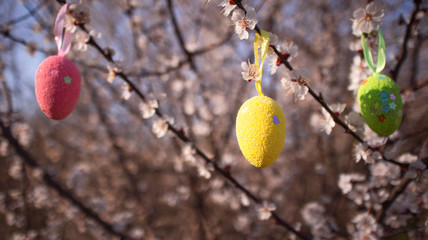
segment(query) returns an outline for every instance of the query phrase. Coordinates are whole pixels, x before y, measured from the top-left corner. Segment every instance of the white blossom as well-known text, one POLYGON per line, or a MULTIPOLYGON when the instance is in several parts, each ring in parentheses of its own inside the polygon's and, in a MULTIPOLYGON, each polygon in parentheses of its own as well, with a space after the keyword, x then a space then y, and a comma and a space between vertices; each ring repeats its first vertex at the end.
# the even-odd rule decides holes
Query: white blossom
POLYGON ((220 4, 219 6, 223 7, 223 11, 222 9, 223 14, 225 17, 229 16, 231 12, 235 9, 237 5, 232 1, 228 0, 223 0, 220 4))
POLYGON ((287 76, 286 77, 281 79, 281 82, 283 87, 288 93, 292 93, 295 95, 295 99, 302 100, 304 100, 306 93, 307 95, 308 89, 306 85, 306 84, 308 80, 307 79, 309 76, 309 71, 305 68, 304 67, 301 71, 297 70, 293 70, 289 72, 287 72, 287 76))
POLYGON ((22 177, 22 162, 19 160, 14 160, 11 164, 8 171, 9 176, 16 180, 20 180, 22 177))
POLYGON ((311 233, 319 239, 321 238, 324 239, 329 239, 333 237, 334 236, 331 229, 328 225, 327 222, 323 221, 322 223, 316 224, 311 227, 311 233))
POLYGON ((378 239, 373 233, 357 232, 352 235, 354 240, 378 240, 378 239))
POLYGON ((354 147, 353 156, 354 154, 354 159, 357 163, 362 159, 366 158, 367 154, 366 155, 367 146, 362 144, 363 143, 357 143, 354 147))
POLYGON ((276 209, 276 207, 274 203, 268 203, 267 201, 263 201, 262 206, 260 206, 257 210, 258 219, 261 220, 267 220, 271 217, 272 213, 272 211, 275 211, 276 209))
POLYGON ((235 32, 241 40, 246 39, 248 39, 249 35, 250 34, 246 31, 254 29, 257 23, 256 14, 254 8, 250 7, 247 7, 247 15, 245 15, 244 11, 240 9, 237 9, 233 12, 231 20, 235 26, 235 32))
POLYGON ((114 69, 109 66, 111 65, 108 65, 107 68, 108 69, 108 73, 107 82, 111 84, 114 81, 116 74, 113 70, 114 69))
POLYGON ((385 163, 381 162, 379 163, 373 164, 370 169, 371 171, 372 176, 377 177, 382 177, 386 176, 389 172, 388 170, 389 170, 385 163))
POLYGON ((203 120, 195 122, 192 126, 192 130, 196 135, 203 136, 208 136, 212 131, 211 125, 205 121, 201 121, 203 120))
POLYGON ((341 189, 343 194, 347 194, 348 193, 352 190, 353 184, 357 182, 361 182, 365 180, 365 176, 361 174, 355 173, 351 173, 353 174, 340 174, 339 178, 338 183, 339 188, 341 189))
POLYGON ((134 238, 135 239, 143 239, 144 235, 145 237, 145 232, 143 228, 134 227, 134 228, 130 230, 130 237, 134 238))
POLYGON ((82 31, 78 31, 74 36, 75 38, 75 42, 74 49, 77 49, 75 50, 85 52, 87 49, 87 41, 89 40, 89 36, 86 32, 82 31))
POLYGON ((33 137, 33 132, 29 125, 26 123, 17 123, 13 125, 12 126, 12 131, 17 135, 18 141, 19 143, 25 147, 28 147, 30 144, 33 137))
POLYGON ((365 131, 364 133, 365 139, 368 145, 374 147, 379 147, 384 145, 388 139, 389 138, 380 136, 372 130, 366 125, 365 126, 365 131))
POLYGON ((358 162, 362 159, 367 163, 374 163, 375 160, 379 160, 382 159, 382 155, 377 151, 373 151, 370 149, 369 148, 367 144, 365 144, 359 143, 355 145, 354 150, 354 157, 356 162, 358 162))
POLYGON ((211 177, 211 171, 213 171, 214 170, 211 164, 206 164, 206 163, 202 161, 198 161, 196 166, 198 171, 198 176, 199 176, 206 179, 210 179, 211 177))
POLYGON ((11 235, 11 240, 26 240, 27 238, 25 234, 21 233, 13 233, 12 237, 11 235))
MULTIPOLYGON (((318 114, 314 114, 312 115, 310 120, 311 124, 314 128, 319 129, 322 131, 326 132, 327 135, 330 135, 332 130, 335 125, 335 122, 333 118, 329 112, 324 108, 322 108, 322 115, 325 117, 323 118, 318 114)), ((328 107, 330 107, 330 108, 336 116, 339 116, 344 110, 346 106, 346 104, 335 103, 328 107)))
POLYGON ((353 92, 356 95, 360 86, 362 82, 366 79, 372 74, 370 69, 367 64, 367 63, 363 58, 358 55, 355 55, 353 59, 350 70, 349 79, 350 82, 348 86, 348 90, 353 92))
POLYGON ((8 155, 9 145, 10 144, 6 141, 1 141, 0 139, 0 156, 5 157, 8 155))
POLYGON ((288 61, 290 61, 294 58, 298 56, 298 48, 294 43, 293 41, 284 41, 282 44, 278 45, 277 49, 281 52, 288 61))
POLYGON ((361 115, 361 114, 354 111, 352 111, 347 115, 345 116, 345 120, 351 130, 356 132, 358 134, 363 134, 364 132, 364 123, 365 123, 364 119, 361 115))
POLYGON ((370 214, 366 212, 367 213, 363 213, 359 214, 352 219, 352 223, 354 223, 358 232, 367 234, 374 233, 378 230, 378 226, 374 217, 370 214))
POLYGON ((67 31, 71 33, 75 33, 77 29, 77 27, 74 23, 74 21, 72 16, 68 14, 66 14, 66 16, 64 20, 64 27, 66 30, 67 31))
POLYGON ((39 209, 49 205, 50 204, 50 200, 48 188, 46 186, 42 185, 39 185, 35 187, 29 195, 30 195, 31 202, 33 203, 35 207, 39 209))
POLYGON ((355 184, 353 188, 348 194, 348 198, 355 202, 354 203, 358 205, 362 205, 365 201, 369 200, 370 196, 368 193, 368 187, 364 184, 355 184))
POLYGON ((380 26, 382 22, 384 16, 384 12, 383 9, 378 9, 374 2, 370 2, 364 9, 360 8, 355 11, 354 10, 352 22, 353 20, 352 30, 354 35, 358 37, 363 33, 370 33, 375 30, 379 29, 380 26))
MULTIPOLYGON (((292 59, 298 55, 298 47, 292 42, 285 41, 285 42, 277 46, 277 50, 281 53, 282 56, 290 62, 292 59)), ((278 68, 281 64, 282 62, 280 58, 276 55, 271 53, 270 56, 268 64, 269 64, 270 72, 271 75, 275 74, 278 68)), ((273 49, 269 48, 271 50, 267 53, 273 52, 273 49)))
POLYGON ((394 214, 392 215, 387 215, 384 220, 385 224, 393 228, 399 228, 407 225, 408 220, 411 219, 411 215, 407 214, 394 214))
POLYGON ((140 103, 140 110, 144 119, 147 119, 151 117, 155 114, 157 108, 159 107, 158 102, 156 99, 151 99, 153 100, 149 100, 147 103, 145 102, 140 103))
POLYGON ((418 159, 419 158, 415 155, 410 153, 407 153, 403 154, 398 157, 398 161, 402 163, 405 163, 410 164, 416 162, 418 159))
POLYGON ((372 176, 377 177, 384 177, 388 179, 389 180, 398 179, 400 176, 400 171, 401 173, 400 167, 391 163, 385 162, 381 161, 383 162, 378 162, 372 166, 371 165, 370 169, 372 176))
POLYGON ((239 231, 244 231, 244 229, 248 228, 250 221, 250 220, 247 216, 243 215, 238 215, 233 223, 235 229, 239 231))
POLYGON ((304 206, 301 212, 303 219, 307 224, 312 225, 317 223, 323 216, 325 212, 325 207, 320 204, 317 202, 310 202, 304 206))
POLYGON ((242 193, 240 193, 239 196, 240 202, 243 206, 248 207, 250 204, 250 200, 246 194, 242 193))
POLYGON ((324 175, 326 174, 326 165, 322 163, 316 163, 314 167, 314 169, 317 174, 324 175))
POLYGON ((89 9, 90 9, 88 5, 86 4, 70 4, 67 9, 67 16, 71 18, 71 23, 75 25, 87 24, 90 23, 90 18, 89 9))
POLYGON ((164 137, 168 130, 168 124, 166 120, 158 118, 153 123, 152 127, 152 131, 156 136, 158 138, 164 137))
POLYGON ((270 46, 275 46, 277 44, 278 40, 278 36, 276 34, 269 32, 269 46, 267 52, 267 55, 270 56, 276 56, 275 53, 275 51, 270 46))
POLYGON ((195 148, 192 145, 188 144, 187 144, 183 147, 182 152, 183 156, 185 161, 189 163, 193 164, 197 161, 196 160, 195 156, 196 152, 195 148))
POLYGON ((125 100, 129 100, 129 99, 131 96, 132 88, 127 84, 123 84, 121 87, 121 98, 123 98, 125 100))
POLYGON ((334 220, 325 216, 326 211, 325 207, 317 202, 311 202, 306 204, 301 211, 302 216, 304 221, 309 225, 312 234, 314 235, 315 239, 325 238, 328 239, 333 237, 333 233, 330 226, 336 226, 334 220))
POLYGON ((261 76, 259 70, 259 66, 255 64, 251 64, 249 60, 248 59, 248 64, 247 62, 243 62, 241 63, 241 67, 243 70, 243 72, 241 72, 243 79, 249 82, 254 81, 258 81, 261 76))
POLYGON ((392 180, 398 179, 400 176, 400 169, 399 167, 389 163, 385 162, 380 162, 380 161, 375 163, 370 166, 371 180, 369 184, 369 186, 378 188, 379 187, 387 186, 390 182, 392 180))
POLYGON ((102 37, 102 33, 100 32, 98 32, 93 29, 92 29, 89 31, 89 35, 94 38, 100 38, 102 37))
POLYGON ((117 73, 121 73, 123 70, 122 63, 121 61, 117 61, 113 64, 107 64, 108 74, 107 81, 110 83, 112 83, 117 73))
POLYGON ((222 155, 224 156, 223 157, 221 162, 220 163, 220 164, 223 168, 228 167, 234 166, 236 163, 236 158, 234 154, 230 153, 226 153, 222 155))

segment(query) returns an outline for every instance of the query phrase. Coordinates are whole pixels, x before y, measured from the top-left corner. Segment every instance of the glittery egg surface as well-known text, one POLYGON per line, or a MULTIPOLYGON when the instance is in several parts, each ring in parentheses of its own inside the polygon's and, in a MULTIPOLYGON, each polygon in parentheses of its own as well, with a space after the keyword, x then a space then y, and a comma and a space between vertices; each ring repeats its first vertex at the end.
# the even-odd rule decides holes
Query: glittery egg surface
POLYGON ((270 98, 265 96, 255 96, 244 103, 239 109, 236 120, 236 133, 240 149, 247 160, 253 165, 257 167, 266 167, 272 164, 278 157, 282 150, 284 144, 286 128, 285 119, 283 112, 277 102, 270 98))
POLYGON ((35 78, 35 93, 39 105, 44 114, 48 117, 55 120, 61 120, 68 116, 73 110, 78 100, 80 94, 81 82, 80 72, 75 64, 70 60, 65 57, 54 55, 56 56, 51 56, 44 60, 38 67, 35 78))
POLYGON ((395 82, 387 76, 379 74, 377 75, 368 77, 361 85, 358 91, 358 100, 362 116, 369 127, 380 136, 388 136, 398 129, 401 123, 402 117, 402 107, 403 109, 402 99, 398 88, 395 82))

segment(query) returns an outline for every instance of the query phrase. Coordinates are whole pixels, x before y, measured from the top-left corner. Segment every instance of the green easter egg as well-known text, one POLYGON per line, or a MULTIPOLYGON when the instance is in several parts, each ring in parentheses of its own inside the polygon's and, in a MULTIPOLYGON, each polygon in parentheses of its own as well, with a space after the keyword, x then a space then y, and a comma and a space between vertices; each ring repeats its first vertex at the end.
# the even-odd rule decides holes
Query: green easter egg
POLYGON ((369 127, 380 136, 388 136, 398 129, 401 123, 402 117, 402 107, 403 109, 402 99, 398 88, 396 84, 392 79, 385 75, 377 74, 378 75, 368 77, 367 79, 363 81, 358 91, 358 101, 362 116, 369 127))

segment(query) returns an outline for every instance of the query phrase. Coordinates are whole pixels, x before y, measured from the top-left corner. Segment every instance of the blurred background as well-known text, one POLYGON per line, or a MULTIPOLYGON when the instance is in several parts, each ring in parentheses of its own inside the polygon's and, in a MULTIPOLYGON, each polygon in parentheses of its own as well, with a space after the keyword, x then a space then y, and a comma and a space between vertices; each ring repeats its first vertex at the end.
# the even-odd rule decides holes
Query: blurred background
MULTIPOLYGON (((253 30, 248 40, 239 40, 230 17, 225 17, 219 4, 228 1, 170 0, 83 1, 82 11, 89 14, 84 24, 90 35, 76 27, 69 57, 78 66, 82 77, 82 87, 79 100, 72 114, 64 120, 56 121, 45 117, 37 103, 34 91, 34 78, 37 67, 46 58, 57 53, 53 32, 55 18, 61 6, 57 1, 49 0, 0 1, 0 118, 4 127, 0 145, 0 239, 120 239, 120 232, 136 239, 291 239, 296 238, 272 220, 260 220, 263 206, 253 202, 208 165, 196 163, 202 160, 190 153, 188 147, 170 132, 158 138, 156 134, 156 116, 143 120, 140 99, 114 72, 124 72, 148 99, 157 99, 160 111, 201 150, 259 198, 275 205, 277 214, 304 234, 323 239, 364 239, 357 236, 359 226, 355 216, 361 213, 375 214, 381 210, 382 204, 405 178, 407 169, 379 160, 372 162, 359 159, 361 145, 340 126, 335 126, 330 134, 319 129, 323 118, 320 104, 309 95, 299 102, 281 86, 281 80, 289 71, 282 65, 273 76, 266 65, 262 84, 264 94, 276 100, 284 111, 287 128, 285 144, 281 154, 272 166, 260 170, 248 163, 239 150, 235 132, 235 118, 241 104, 258 93, 253 84, 242 80, 241 62, 253 59, 253 30), (104 226, 46 181, 46 173, 76 199, 109 225, 104 226), (90 37, 97 42, 104 52, 112 54, 116 64, 110 64, 95 48, 85 43, 90 37), (362 177, 347 181, 352 190, 346 192, 340 183, 350 172, 362 177), (18 150, 4 134, 9 126, 22 149, 18 150), (21 156, 24 151, 42 167, 34 168, 21 156)), ((255 8, 259 27, 277 35, 280 45, 292 41, 298 48, 298 55, 289 61, 296 69, 307 67, 310 71, 309 86, 329 104, 340 103, 347 105, 340 117, 343 121, 353 111, 359 111, 356 101, 356 90, 368 71, 361 54, 360 39, 352 34, 352 15, 355 10, 366 7, 367 1, 310 0, 242 0, 243 4, 255 8)), ((387 139, 377 137, 367 128, 359 134, 388 158, 405 163, 422 162, 428 155, 428 40, 427 2, 389 0, 375 2, 385 13, 382 28, 386 43, 387 64, 383 73, 390 76, 394 74, 404 102, 403 121, 398 131, 387 139)), ((421 165, 395 201, 373 236, 386 239, 426 239, 428 198, 427 191, 427 173, 421 165)), ((276 62, 276 57, 269 57, 268 61, 276 62)))

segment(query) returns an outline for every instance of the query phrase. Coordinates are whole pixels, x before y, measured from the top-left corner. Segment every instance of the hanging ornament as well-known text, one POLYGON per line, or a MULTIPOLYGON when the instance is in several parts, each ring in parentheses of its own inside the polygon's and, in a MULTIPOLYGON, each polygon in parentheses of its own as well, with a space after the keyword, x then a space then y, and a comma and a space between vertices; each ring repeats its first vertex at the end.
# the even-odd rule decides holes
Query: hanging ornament
POLYGON ((283 148, 286 130, 285 119, 283 112, 276 101, 264 95, 261 88, 261 79, 263 66, 269 46, 269 33, 265 31, 261 30, 261 35, 257 32, 254 43, 254 48, 255 62, 259 67, 260 78, 255 81, 256 88, 259 95, 247 100, 239 109, 236 120, 236 133, 239 146, 243 154, 250 163, 257 167, 266 167, 270 165, 277 159, 283 148), (259 64, 258 48, 261 48, 261 60, 259 64))
POLYGON ((385 44, 382 32, 378 29, 379 45, 376 69, 375 69, 371 53, 363 34, 361 36, 364 57, 368 64, 368 65, 372 72, 372 76, 363 81, 358 91, 358 100, 362 116, 369 127, 380 136, 388 136, 398 129, 401 123, 402 117, 402 106, 403 108, 400 92, 395 82, 387 76, 380 74, 380 73, 384 68, 386 63, 385 50, 385 44))
POLYGON ((81 78, 80 73, 77 67, 72 61, 64 56, 69 52, 72 38, 72 34, 64 28, 64 22, 67 10, 68 4, 65 4, 60 10, 56 18, 54 34, 55 34, 55 39, 58 49, 58 55, 51 56, 44 60, 39 66, 36 72, 35 81, 35 92, 38 103, 41 109, 46 116, 55 120, 60 120, 66 118, 73 110, 78 100, 81 86, 81 78))

